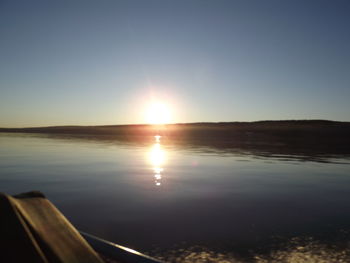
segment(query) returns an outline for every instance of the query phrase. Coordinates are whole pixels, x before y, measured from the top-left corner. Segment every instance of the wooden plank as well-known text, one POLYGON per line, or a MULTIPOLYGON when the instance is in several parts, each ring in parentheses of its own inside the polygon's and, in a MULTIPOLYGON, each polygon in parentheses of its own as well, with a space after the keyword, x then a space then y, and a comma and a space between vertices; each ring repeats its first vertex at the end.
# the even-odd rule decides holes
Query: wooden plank
POLYGON ((1 213, 6 213, 11 212, 12 215, 8 233, 12 239, 10 232, 14 231, 18 239, 28 239, 32 242, 23 242, 19 250, 16 246, 8 248, 13 252, 22 253, 22 249, 25 249, 26 245, 31 245, 35 247, 34 251, 43 257, 43 261, 29 261, 33 255, 28 253, 28 257, 25 262, 46 262, 59 263, 63 262, 78 263, 100 263, 104 262, 79 233, 51 202, 39 194, 30 194, 13 197, 6 196, 12 205, 12 209, 6 209, 1 213), (18 231, 22 228, 26 230, 18 231))

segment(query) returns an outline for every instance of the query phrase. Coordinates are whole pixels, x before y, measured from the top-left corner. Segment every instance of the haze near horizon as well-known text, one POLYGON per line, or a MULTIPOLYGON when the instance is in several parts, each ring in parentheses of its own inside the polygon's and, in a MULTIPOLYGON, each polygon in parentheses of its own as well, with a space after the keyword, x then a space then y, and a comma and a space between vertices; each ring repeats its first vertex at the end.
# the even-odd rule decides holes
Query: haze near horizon
POLYGON ((0 1, 0 88, 0 127, 16 127, 74 125, 104 125, 115 124, 209 122, 296 119, 322 119, 350 121, 350 106, 348 102, 350 95, 350 66, 349 1, 331 1, 73 1, 48 2, 42 1, 0 1))

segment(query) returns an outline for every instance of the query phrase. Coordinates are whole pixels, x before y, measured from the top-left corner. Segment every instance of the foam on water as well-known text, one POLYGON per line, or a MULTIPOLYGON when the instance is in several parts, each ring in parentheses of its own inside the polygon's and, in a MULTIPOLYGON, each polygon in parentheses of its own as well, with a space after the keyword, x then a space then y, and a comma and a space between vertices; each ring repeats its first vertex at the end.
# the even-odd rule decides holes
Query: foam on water
POLYGON ((156 254, 154 256, 167 262, 182 263, 242 263, 244 262, 259 263, 335 263, 350 262, 350 242, 346 243, 342 246, 336 245, 329 245, 323 244, 310 238, 305 239, 295 238, 289 241, 285 248, 274 250, 266 254, 258 254, 247 257, 243 257, 232 253, 222 253, 211 250, 205 247, 197 246, 186 248, 176 249, 156 254))

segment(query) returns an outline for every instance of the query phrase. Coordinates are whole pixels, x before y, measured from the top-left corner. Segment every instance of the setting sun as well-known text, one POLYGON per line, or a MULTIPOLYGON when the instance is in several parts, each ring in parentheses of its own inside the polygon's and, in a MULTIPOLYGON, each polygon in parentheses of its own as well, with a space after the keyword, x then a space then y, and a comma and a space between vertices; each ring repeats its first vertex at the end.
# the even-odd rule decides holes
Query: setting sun
POLYGON ((165 104, 164 103, 154 102, 148 108, 146 114, 146 119, 149 124, 164 124, 169 123, 171 119, 171 115, 169 107, 165 104))

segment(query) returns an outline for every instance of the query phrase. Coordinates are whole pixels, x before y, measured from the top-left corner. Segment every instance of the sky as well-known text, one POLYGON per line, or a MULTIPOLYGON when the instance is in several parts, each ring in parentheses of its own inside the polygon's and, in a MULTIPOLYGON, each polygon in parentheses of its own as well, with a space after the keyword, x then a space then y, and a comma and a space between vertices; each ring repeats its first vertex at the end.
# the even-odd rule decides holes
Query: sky
POLYGON ((322 119, 350 121, 350 1, 344 0, 274 0, 228 0, 175 0, 79 1, 32 1, 0 0, 0 127, 19 127, 65 125, 100 125, 145 123, 145 112, 150 103, 157 101, 168 105, 171 113, 171 122, 204 122, 294 119, 322 119))

